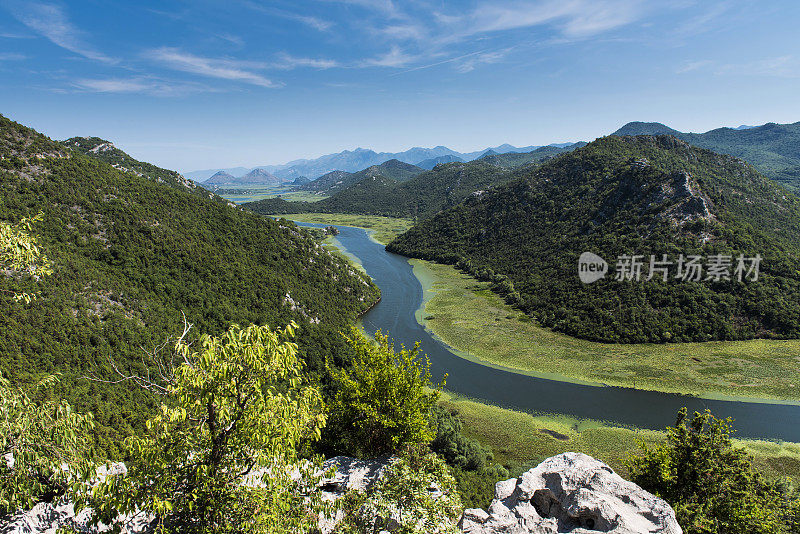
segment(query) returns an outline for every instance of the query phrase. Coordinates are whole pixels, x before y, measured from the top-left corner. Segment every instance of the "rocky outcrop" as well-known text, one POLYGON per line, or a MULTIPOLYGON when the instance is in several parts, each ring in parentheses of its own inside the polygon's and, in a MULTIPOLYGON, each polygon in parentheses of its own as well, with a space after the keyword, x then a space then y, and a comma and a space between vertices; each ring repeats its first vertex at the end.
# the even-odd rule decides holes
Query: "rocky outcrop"
POLYGON ((465 534, 544 534, 557 533, 590 534, 596 532, 605 532, 617 534, 683 534, 681 529, 669 504, 616 474, 609 466, 587 455, 578 453, 566 453, 549 458, 518 478, 498 482, 495 489, 495 497, 488 511, 477 509, 465 510, 460 526, 465 534))
MULTIPOLYGON (((111 531, 110 527, 104 525, 90 526, 92 511, 87 508, 76 514, 73 503, 66 501, 51 503, 39 503, 29 510, 19 512, 6 521, 0 523, 0 534, 56 534, 59 528, 68 528, 81 533, 97 533, 111 531)), ((389 459, 363 460, 341 456, 326 460, 322 468, 323 473, 335 468, 335 473, 329 478, 323 477, 320 482, 323 500, 335 503, 349 491, 365 492, 382 477, 389 463, 389 459)), ((122 518, 118 523, 121 534, 145 534, 151 532, 153 518, 140 513, 122 518)), ((319 528, 323 534, 331 533, 344 515, 341 510, 337 510, 332 517, 320 517, 319 528)), ((108 469, 104 466, 98 467, 98 477, 94 484, 100 483, 108 475, 126 474, 127 470, 123 463, 114 463, 108 469)), ((254 476, 251 483, 256 483, 263 471, 258 476, 254 476)))

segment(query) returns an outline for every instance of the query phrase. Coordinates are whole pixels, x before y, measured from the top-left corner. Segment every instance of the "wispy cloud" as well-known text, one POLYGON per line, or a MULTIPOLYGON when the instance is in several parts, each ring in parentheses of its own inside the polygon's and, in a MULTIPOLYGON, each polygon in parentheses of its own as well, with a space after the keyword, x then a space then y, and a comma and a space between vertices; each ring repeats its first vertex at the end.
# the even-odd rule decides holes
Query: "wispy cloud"
POLYGON ((393 18, 401 16, 401 12, 400 11, 392 0, 324 0, 326 1, 352 5, 379 12, 385 15, 393 18))
POLYGON ((713 62, 709 60, 697 60, 695 61, 690 61, 679 67, 676 71, 677 74, 682 74, 686 73, 700 70, 713 65, 713 62))
POLYGON ((328 31, 333 25, 333 23, 316 17, 290 13, 286 13, 284 17, 300 22, 319 31, 328 31))
POLYGON ((478 66, 484 64, 492 64, 502 61, 508 53, 513 49, 508 48, 503 50, 488 52, 484 52, 473 55, 457 63, 455 68, 458 72, 465 73, 473 71, 478 66))
POLYGON ((118 61, 94 48, 85 41, 85 34, 72 24, 61 6, 53 4, 30 2, 12 2, 9 7, 15 17, 32 30, 38 33, 58 46, 89 59, 111 64, 118 61))
POLYGON ((30 39, 35 37, 33 35, 16 33, 12 32, 4 31, 0 31, 0 38, 13 39, 30 39))
POLYGON ((418 57, 413 55, 408 54, 402 50, 399 46, 395 45, 391 47, 390 51, 386 53, 373 58, 366 59, 359 64, 359 66, 366 67, 403 67, 407 66, 418 59, 418 57))
POLYGON ((298 68, 303 68, 328 69, 340 66, 339 62, 329 59, 319 58, 297 57, 291 55, 287 53, 282 53, 278 55, 278 61, 270 66, 274 68, 288 70, 298 68))
POLYGON ((144 94, 156 96, 184 96, 192 93, 216 91, 215 89, 198 84, 168 81, 142 77, 132 78, 108 78, 82 79, 76 80, 72 83, 73 87, 81 91, 116 94, 144 94))
POLYGON ((740 76, 754 76, 788 78, 800 78, 800 61, 794 55, 784 55, 782 56, 770 57, 748 62, 736 63, 722 63, 709 60, 700 60, 687 62, 675 71, 679 74, 700 71, 704 71, 712 75, 725 76, 735 75, 740 76))
POLYGON ((17 53, 0 53, 0 61, 19 61, 27 59, 27 56, 17 53))
POLYGON ((290 20, 294 20, 319 31, 328 31, 334 24, 331 22, 311 15, 301 14, 269 6, 265 6, 257 2, 245 0, 242 3, 248 8, 258 12, 267 14, 271 16, 275 16, 290 20))
MULTIPOLYGON (((371 34, 379 37, 392 47, 387 55, 363 61, 363 66, 407 67, 417 61, 428 61, 426 65, 411 70, 454 62, 459 72, 468 72, 480 65, 498 62, 520 44, 519 40, 553 44, 594 38, 642 19, 649 11, 643 0, 479 0, 471 10, 450 10, 427 7, 428 11, 415 16, 397 15, 400 21, 383 19, 367 27, 371 34), (550 28, 549 35, 517 36, 517 45, 512 41, 507 49, 475 52, 464 55, 464 44, 492 38, 504 32, 531 30, 537 27, 550 28), (450 58, 434 62, 430 61, 443 56, 450 58)), ((341 0, 348 3, 361 5, 380 12, 397 11, 398 7, 389 1, 375 0, 341 0)))
POLYGON ((800 62, 793 55, 783 55, 785 56, 772 57, 745 63, 721 65, 716 72, 722 75, 733 74, 737 75, 791 78, 796 78, 800 77, 800 62))
POLYGON ((529 1, 515 0, 517 1, 485 2, 478 5, 475 10, 461 17, 460 16, 439 19, 464 26, 463 36, 525 28, 549 24, 554 25, 564 36, 572 38, 588 37, 626 25, 638 19, 644 11, 644 6, 640 0, 549 0, 529 1))
POLYGON ((163 47, 146 52, 145 56, 172 69, 208 77, 246 83, 268 88, 282 87, 282 84, 273 81, 254 71, 263 70, 269 66, 265 63, 225 58, 209 58, 188 53, 176 48, 163 47))

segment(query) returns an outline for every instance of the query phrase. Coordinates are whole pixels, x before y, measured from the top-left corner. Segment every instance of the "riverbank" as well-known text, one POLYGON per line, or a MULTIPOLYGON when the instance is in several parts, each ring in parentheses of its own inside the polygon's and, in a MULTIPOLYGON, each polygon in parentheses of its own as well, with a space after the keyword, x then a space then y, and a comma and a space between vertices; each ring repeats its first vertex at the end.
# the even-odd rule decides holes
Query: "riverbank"
MULTIPOLYGON (((479 281, 450 266, 412 259, 413 272, 423 286, 423 304, 416 313, 416 319, 463 358, 486 365, 496 366, 537 377, 581 384, 617 386, 670 393, 689 394, 709 399, 800 403, 800 374, 796 371, 800 358, 800 340, 759 340, 720 342, 662 344, 605 344, 573 338, 538 326, 530 317, 506 304, 490 290, 488 283, 479 281)), ((358 215, 300 214, 285 216, 300 221, 361 227, 369 231, 374 240, 384 244, 412 225, 411 220, 358 215)))
POLYGON ((544 378, 592 384, 619 386, 673 393, 692 394, 706 398, 738 400, 800 401, 800 375, 796 372, 800 357, 800 341, 757 340, 722 342, 659 344, 604 344, 577 339, 540 327, 526 315, 506 304, 490 290, 488 283, 480 282, 450 266, 419 260, 411 260, 415 274, 423 284, 426 297, 418 316, 433 333, 460 353, 476 362, 485 362, 544 378))
POLYGON ((350 226, 366 229, 372 239, 385 246, 398 235, 409 229, 413 224, 412 219, 405 219, 365 215, 343 214, 302 213, 298 214, 275 215, 271 217, 279 217, 301 222, 318 224, 350 226))
MULTIPOLYGON (((592 420, 581 420, 565 416, 538 416, 477 402, 444 391, 440 402, 443 406, 458 413, 465 435, 477 440, 492 450, 496 462, 506 467, 513 474, 521 473, 547 457, 569 451, 582 452, 604 461, 624 477, 628 474, 624 459, 640 450, 640 444, 653 445, 665 440, 666 432, 623 427, 592 420)), ((759 472, 770 478, 792 477, 796 481, 800 481, 800 444, 794 443, 736 439, 735 444, 746 449, 754 458, 754 463, 759 472)))

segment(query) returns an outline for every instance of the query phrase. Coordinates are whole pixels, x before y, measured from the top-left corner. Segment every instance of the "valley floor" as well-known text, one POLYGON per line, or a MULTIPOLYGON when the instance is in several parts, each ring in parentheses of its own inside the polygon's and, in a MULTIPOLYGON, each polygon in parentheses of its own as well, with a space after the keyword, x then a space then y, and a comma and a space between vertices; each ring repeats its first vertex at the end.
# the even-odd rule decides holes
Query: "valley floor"
POLYGON ((796 371, 800 358, 800 340, 762 340, 661 344, 606 344, 576 339, 539 326, 526 315, 507 305, 489 289, 489 283, 480 282, 452 267, 419 260, 411 260, 416 274, 428 288, 428 298, 421 313, 427 327, 450 346, 479 362, 487 362, 542 377, 703 396, 707 398, 733 398, 740 401, 755 398, 789 401, 800 401, 800 374, 796 371))
MULTIPOLYGON (((484 284, 452 267, 411 259, 415 273, 425 287, 425 299, 417 317, 449 345, 461 351, 463 356, 550 378, 717 396, 760 397, 798 400, 800 395, 792 386, 797 374, 794 367, 800 359, 800 341, 756 341, 654 345, 614 345, 589 342, 556 333, 538 326, 523 314, 507 305, 484 284)), ((599 421, 581 420, 566 416, 539 416, 481 403, 445 391, 439 403, 459 414, 465 433, 492 449, 496 461, 517 475, 547 457, 567 451, 585 452, 609 464, 623 476, 628 474, 623 460, 639 449, 640 443, 653 444, 665 439, 664 432, 616 426, 599 421)), ((752 455, 759 470, 770 478, 788 476, 800 481, 800 444, 752 440, 736 440, 752 455)), ((385 244, 412 225, 411 220, 355 215, 300 214, 284 216, 297 221, 362 227, 372 231, 372 238, 385 244)))
MULTIPOLYGON (((796 371, 800 360, 800 340, 760 340, 663 344, 606 344, 577 339, 539 326, 526 315, 506 304, 490 290, 488 283, 479 281, 453 267, 420 260, 410 260, 425 290, 425 299, 417 319, 460 355, 480 363, 486 363, 549 379, 698 395, 707 398, 742 400, 764 399, 771 401, 800 402, 800 374, 796 371)), ((372 231, 371 237, 384 245, 414 224, 412 220, 349 214, 299 214, 283 216, 297 221, 362 227, 372 231)))
POLYGON ((311 213, 279 215, 273 216, 301 222, 359 227, 371 231, 371 237, 376 241, 385 245, 397 236, 410 228, 413 224, 412 219, 406 219, 354 214, 333 214, 311 213))
MULTIPOLYGON (((640 442, 651 446, 665 439, 665 432, 622 427, 591 420, 580 420, 566 416, 538 416, 473 401, 445 392, 440 402, 443 406, 458 413, 466 435, 481 442, 492 450, 496 462, 506 466, 512 475, 518 475, 548 457, 568 451, 581 452, 604 461, 624 477, 628 475, 624 459, 640 450, 640 442)), ((770 478, 792 477, 796 481, 800 481, 800 444, 754 440, 734 440, 736 445, 743 447, 754 457, 754 463, 759 472, 770 478)))

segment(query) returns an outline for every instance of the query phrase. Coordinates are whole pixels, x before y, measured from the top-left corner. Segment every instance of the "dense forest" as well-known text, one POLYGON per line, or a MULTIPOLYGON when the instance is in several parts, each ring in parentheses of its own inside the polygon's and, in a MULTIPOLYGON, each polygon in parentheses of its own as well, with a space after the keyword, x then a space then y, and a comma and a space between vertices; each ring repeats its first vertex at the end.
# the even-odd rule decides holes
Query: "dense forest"
MULTIPOLYGON (((450 163, 437 165, 431 170, 409 177, 398 178, 396 173, 374 173, 363 171, 350 176, 360 176, 359 180, 330 197, 316 202, 290 202, 277 198, 242 204, 244 208, 264 215, 315 212, 320 213, 353 213, 395 217, 426 218, 443 209, 454 206, 476 191, 485 190, 512 179, 525 169, 533 168, 561 153, 567 152, 581 144, 576 144, 565 148, 543 147, 528 153, 492 154, 468 163, 450 163)), ((340 174, 336 174, 336 180, 344 179, 340 174)))
POLYGON ((74 137, 61 142, 61 144, 69 149, 79 153, 108 163, 117 169, 127 172, 132 173, 183 191, 187 191, 207 199, 214 199, 224 203, 223 199, 192 181, 187 179, 177 172, 161 168, 146 162, 138 161, 106 140, 96 137, 74 137))
POLYGON ((686 133, 675 130, 659 123, 650 123, 635 122, 626 124, 613 135, 653 135, 670 134, 695 146, 740 158, 752 164, 757 170, 794 191, 800 189, 800 123, 784 124, 769 123, 756 127, 743 129, 719 128, 703 133, 686 133))
POLYGON ((610 342, 658 342, 769 337, 797 337, 800 333, 800 261, 800 200, 741 160, 697 148, 673 137, 608 137, 555 159, 494 190, 470 196, 466 201, 415 226, 386 247, 392 252, 458 265, 481 278, 492 280, 496 289, 546 326, 582 338, 610 342), (660 274, 646 281, 651 254, 662 261, 664 253, 676 264, 680 255, 708 257, 718 254, 734 258, 763 256, 758 279, 707 279, 703 270, 700 281, 676 279, 678 265, 672 265, 666 282, 660 274), (578 258, 585 251, 597 253, 609 263, 609 275, 594 284, 582 284, 577 276, 578 258), (641 280, 615 280, 617 258, 624 255, 643 255, 641 280))
POLYGON ((113 455, 120 437, 140 427, 155 404, 151 396, 129 384, 112 385, 86 380, 84 376, 111 377, 110 359, 118 361, 123 371, 145 372, 141 356, 182 331, 184 312, 195 333, 221 334, 233 323, 281 326, 294 319, 299 325, 298 339, 310 373, 322 373, 326 359, 340 359, 345 344, 339 332, 379 298, 379 292, 370 279, 327 251, 309 234, 287 221, 278 222, 115 168, 108 163, 78 153, 0 115, 0 219, 12 223, 42 213, 33 230, 52 265, 53 274, 37 280, 8 271, 0 276, 0 373, 18 383, 32 382, 44 374, 60 373, 64 375, 53 395, 62 396, 80 411, 93 411, 98 422, 94 432, 100 446, 113 455), (15 290, 37 295, 30 304, 12 298, 15 290))

